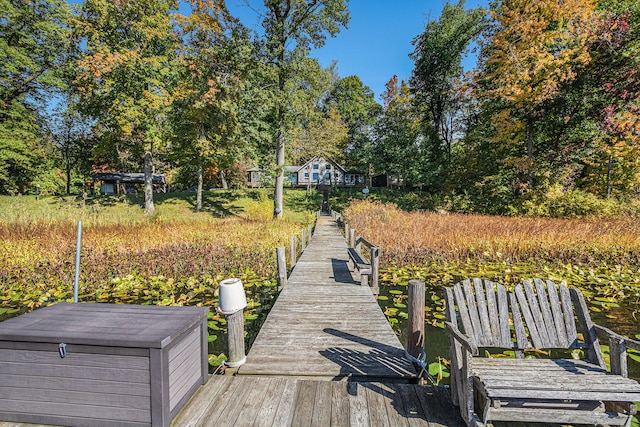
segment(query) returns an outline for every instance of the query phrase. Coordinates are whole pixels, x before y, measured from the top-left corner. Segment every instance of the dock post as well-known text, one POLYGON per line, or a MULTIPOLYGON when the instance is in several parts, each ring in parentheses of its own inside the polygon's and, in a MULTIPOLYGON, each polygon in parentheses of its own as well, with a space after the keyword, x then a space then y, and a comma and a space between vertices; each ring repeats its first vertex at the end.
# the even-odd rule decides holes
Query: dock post
POLYGON ((244 317, 243 310, 247 305, 246 297, 241 279, 231 278, 220 281, 219 288, 219 305, 216 310, 220 314, 226 316, 227 328, 228 350, 228 359, 224 364, 231 368, 236 368, 244 364, 246 360, 244 336, 244 317))
POLYGON ((349 242, 350 247, 354 247, 355 245, 356 238, 355 237, 355 230, 356 229, 352 228, 348 231, 350 232, 349 240, 350 244, 349 242))
POLYGON ((313 226, 312 224, 308 224, 307 229, 308 227, 308 243, 312 242, 311 241, 312 236, 313 226))
MULTIPOLYGON (((345 236, 345 240, 346 240, 348 245, 350 244, 349 229, 349 224, 345 222, 344 225, 345 236)), ((349 247, 351 247, 350 245, 349 247)))
POLYGON ((226 316, 229 353, 228 360, 224 363, 228 366, 232 368, 238 367, 245 363, 246 359, 245 353, 244 332, 244 315, 242 309, 232 314, 226 316))
POLYGON ((408 287, 408 313, 407 336, 407 352, 416 359, 420 358, 424 350, 425 306, 425 282, 418 280, 410 280, 408 287))
POLYGON ((290 266, 292 269, 295 265, 297 261, 297 240, 296 236, 291 236, 290 243, 290 266))
MULTIPOLYGON (((371 247, 370 250, 371 275, 369 285, 374 296, 377 298, 379 294, 379 247, 371 247)), ((424 313, 424 310, 421 311, 424 313)))
POLYGON ((301 250, 304 252, 306 245, 306 231, 303 227, 301 234, 301 250))
POLYGON ((276 247, 277 262, 278 284, 278 289, 280 290, 286 285, 287 279, 287 271, 286 266, 285 251, 284 247, 276 247))

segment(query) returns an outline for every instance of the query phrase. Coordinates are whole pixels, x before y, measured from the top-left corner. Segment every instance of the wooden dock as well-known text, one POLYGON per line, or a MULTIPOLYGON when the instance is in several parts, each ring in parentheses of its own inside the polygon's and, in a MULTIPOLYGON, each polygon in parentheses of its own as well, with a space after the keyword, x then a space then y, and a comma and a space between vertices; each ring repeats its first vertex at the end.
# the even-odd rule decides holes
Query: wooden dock
POLYGON ((369 288, 361 286, 354 278, 348 267, 347 245, 335 222, 329 216, 320 216, 310 244, 303 253, 289 277, 287 286, 282 290, 250 350, 246 362, 238 371, 239 375, 279 376, 306 379, 369 381, 408 381, 417 377, 412 365, 405 356, 405 351, 389 324, 369 288))
POLYGON ((245 364, 240 367, 236 377, 214 376, 194 396, 174 422, 174 426, 377 426, 464 426, 458 410, 450 401, 448 389, 441 387, 427 387, 416 384, 417 375, 405 352, 368 287, 363 287, 347 266, 347 245, 336 223, 329 216, 320 216, 310 244, 299 259, 250 350, 245 364))
POLYGON ((457 409, 450 402, 447 389, 440 387, 426 387, 410 384, 304 380, 289 378, 265 378, 246 376, 214 376, 201 388, 174 422, 172 426, 327 426, 396 427, 423 426, 427 427, 464 426, 457 409))

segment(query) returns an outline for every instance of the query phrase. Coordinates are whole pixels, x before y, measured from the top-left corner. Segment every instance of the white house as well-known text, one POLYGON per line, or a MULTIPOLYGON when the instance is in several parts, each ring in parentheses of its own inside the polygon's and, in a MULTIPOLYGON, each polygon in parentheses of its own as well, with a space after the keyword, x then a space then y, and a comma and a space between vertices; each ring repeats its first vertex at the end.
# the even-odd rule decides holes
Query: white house
MULTIPOLYGON (((345 186, 364 186, 365 178, 362 172, 347 170, 336 162, 330 159, 326 159, 322 157, 316 156, 301 166, 289 166, 285 167, 285 176, 290 182, 292 186, 324 185, 345 186)), ((253 168, 248 170, 249 174, 248 178, 250 186, 257 186, 261 185, 265 174, 258 168, 253 168)))

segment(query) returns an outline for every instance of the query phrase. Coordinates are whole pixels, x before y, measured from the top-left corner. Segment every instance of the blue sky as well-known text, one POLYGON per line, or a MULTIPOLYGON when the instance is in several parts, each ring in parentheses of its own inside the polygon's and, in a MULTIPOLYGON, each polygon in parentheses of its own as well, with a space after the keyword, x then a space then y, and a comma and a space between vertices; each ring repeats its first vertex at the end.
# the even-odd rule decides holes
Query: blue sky
MULTIPOLYGON (((314 50, 310 55, 317 58, 323 66, 329 66, 333 60, 337 60, 338 74, 342 77, 356 75, 373 90, 378 101, 386 83, 396 73, 400 79, 409 80, 414 63, 408 56, 413 50, 412 40, 422 32, 429 21, 438 19, 446 0, 350 0, 349 7, 351 17, 348 29, 344 29, 333 38, 328 38, 326 43, 322 48, 314 50)), ((259 29, 259 18, 256 12, 245 6, 244 0, 227 0, 227 5, 233 15, 238 16, 247 27, 259 29)), ((487 8, 488 0, 467 0, 466 7, 471 8, 482 5, 487 8)), ((263 3, 259 0, 249 0, 256 9, 263 3)))
MULTIPOLYGON (((396 73, 400 79, 409 79, 414 63, 408 56, 413 50, 412 40, 423 31, 427 22, 438 19, 446 0, 350 0, 349 5, 351 16, 348 29, 344 29, 334 38, 329 38, 323 47, 312 52, 311 56, 316 57, 324 67, 329 66, 333 60, 337 60, 338 74, 342 77, 356 75, 373 90, 378 101, 387 81, 396 73)), ((252 29, 260 30, 259 16, 252 8, 246 7, 244 0, 227 0, 227 5, 232 14, 240 18, 244 25, 252 29)), ((489 0, 466 0, 466 8, 472 8, 481 5, 487 7, 489 0)), ((263 4, 261 0, 248 0, 255 9, 260 10, 263 4)), ((467 68, 472 66, 473 60, 466 62, 467 68)), ((81 0, 68 0, 73 4, 81 0)))

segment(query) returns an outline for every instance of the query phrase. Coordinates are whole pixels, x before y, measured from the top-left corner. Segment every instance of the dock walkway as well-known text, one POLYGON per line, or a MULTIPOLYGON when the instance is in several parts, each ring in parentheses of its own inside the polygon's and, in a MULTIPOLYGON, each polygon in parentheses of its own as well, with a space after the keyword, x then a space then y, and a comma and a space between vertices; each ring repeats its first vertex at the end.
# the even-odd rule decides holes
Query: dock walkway
POLYGON ((240 367, 238 374, 332 380, 348 379, 354 381, 407 381, 416 377, 415 369, 405 356, 404 349, 387 321, 370 289, 362 286, 353 278, 348 266, 347 245, 336 224, 330 216, 320 216, 313 237, 291 273, 287 285, 281 292, 250 350, 246 364, 240 367))

